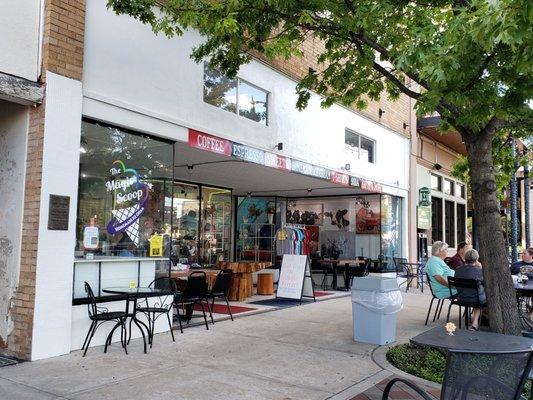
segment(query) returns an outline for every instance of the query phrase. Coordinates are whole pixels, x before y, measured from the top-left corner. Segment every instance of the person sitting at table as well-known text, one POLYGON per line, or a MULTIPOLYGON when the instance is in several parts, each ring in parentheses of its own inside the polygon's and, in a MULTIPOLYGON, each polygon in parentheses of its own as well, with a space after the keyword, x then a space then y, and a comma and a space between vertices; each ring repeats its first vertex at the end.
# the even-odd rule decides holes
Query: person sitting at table
POLYGON ((521 256, 521 260, 516 262, 511 265, 511 274, 514 275, 521 273, 526 274, 531 280, 533 277, 533 247, 528 247, 530 248, 525 249, 521 256))
POLYGON ((465 253, 472 248, 471 247, 467 242, 462 242, 458 244, 457 248, 457 252, 454 256, 449 259, 447 264, 450 268, 454 270, 465 263, 465 253))
MULTIPOLYGON (((465 254, 465 264, 459 267, 455 271, 455 277, 463 279, 474 279, 480 281, 481 283, 477 292, 476 289, 464 288, 458 288, 458 292, 457 296, 458 300, 467 304, 469 303, 486 305, 486 297, 483 285, 483 274, 481 265, 479 262, 479 253, 474 249, 470 249, 465 254)), ((481 308, 472 308, 473 315, 472 320, 472 324, 471 326, 473 330, 478 330, 481 313, 481 308)))
MULTIPOLYGON (((454 276, 454 271, 443 261, 447 256, 448 243, 437 241, 432 244, 432 255, 428 260, 426 264, 426 269, 429 276, 431 287, 435 296, 440 299, 450 298, 450 292, 447 279, 448 276, 454 276)), ((451 294, 455 295, 457 291, 453 290, 451 294)))

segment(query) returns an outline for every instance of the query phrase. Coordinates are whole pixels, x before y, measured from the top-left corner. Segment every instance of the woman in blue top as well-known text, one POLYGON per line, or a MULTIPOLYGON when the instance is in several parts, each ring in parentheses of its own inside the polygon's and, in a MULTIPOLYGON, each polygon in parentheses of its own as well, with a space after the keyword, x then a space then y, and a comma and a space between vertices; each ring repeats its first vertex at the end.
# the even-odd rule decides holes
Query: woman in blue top
MULTIPOLYGON (((440 299, 449 298, 450 296, 450 291, 447 278, 449 276, 454 276, 454 270, 448 267, 444 261, 447 255, 448 244, 440 241, 435 241, 432 246, 432 256, 427 260, 426 269, 429 276, 431 287, 435 296, 440 299)), ((455 295, 456 293, 455 289, 453 289, 451 294, 455 295)))

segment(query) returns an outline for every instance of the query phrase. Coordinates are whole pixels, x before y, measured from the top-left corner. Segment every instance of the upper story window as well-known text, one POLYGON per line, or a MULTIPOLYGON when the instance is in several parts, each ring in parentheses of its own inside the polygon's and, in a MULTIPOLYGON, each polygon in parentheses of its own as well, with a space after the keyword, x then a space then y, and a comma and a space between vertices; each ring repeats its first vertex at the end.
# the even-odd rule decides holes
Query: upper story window
POLYGON ((373 140, 356 133, 349 130, 345 130, 345 143, 347 151, 351 153, 354 157, 358 159, 367 161, 371 163, 375 163, 375 152, 376 142, 373 140))
POLYGON ((268 125, 268 92, 239 78, 229 79, 219 71, 210 67, 206 62, 204 65, 204 102, 260 123, 264 125, 268 125))
POLYGON ((438 191, 442 191, 442 177, 441 177, 437 175, 431 174, 431 189, 438 191))
POLYGON ((464 199, 466 198, 465 187, 465 186, 466 185, 457 183, 457 191, 458 191, 457 195, 462 198, 464 199))
POLYGON ((454 196, 455 190, 454 191, 455 187, 454 181, 448 179, 444 179, 444 193, 448 195, 454 196))

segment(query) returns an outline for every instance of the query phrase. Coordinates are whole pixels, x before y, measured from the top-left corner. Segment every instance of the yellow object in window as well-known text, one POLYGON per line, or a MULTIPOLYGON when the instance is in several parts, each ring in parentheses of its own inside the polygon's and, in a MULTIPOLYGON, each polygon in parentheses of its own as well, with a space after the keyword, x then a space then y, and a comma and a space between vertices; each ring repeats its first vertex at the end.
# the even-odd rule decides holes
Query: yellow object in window
POLYGON ((163 254, 163 236, 159 235, 154 235, 149 239, 150 245, 150 253, 149 253, 151 257, 161 257, 163 254))

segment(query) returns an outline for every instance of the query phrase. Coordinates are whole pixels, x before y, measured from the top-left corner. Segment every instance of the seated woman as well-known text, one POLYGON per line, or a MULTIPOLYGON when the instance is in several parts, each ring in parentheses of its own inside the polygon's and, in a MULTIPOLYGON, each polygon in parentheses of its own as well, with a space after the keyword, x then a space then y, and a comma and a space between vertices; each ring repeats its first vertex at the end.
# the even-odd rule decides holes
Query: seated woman
MULTIPOLYGON (((426 264, 427 273, 429 277, 432 290, 435 296, 440 299, 450 298, 450 289, 449 291, 447 276, 454 276, 454 271, 443 261, 447 256, 448 244, 440 241, 435 241, 432 246, 432 255, 428 260, 426 264)), ((456 291, 451 291, 454 296, 456 291)))
MULTIPOLYGON (((481 265, 479 262, 479 254, 476 250, 472 249, 465 252, 465 264, 459 267, 455 271, 455 277, 465 279, 474 279, 481 282, 477 293, 475 289, 463 288, 458 288, 458 300, 465 303, 486 305, 486 297, 483 285, 482 286, 483 278, 483 274, 481 265)), ((481 308, 472 308, 473 312, 472 329, 478 330, 481 313, 481 308)))

